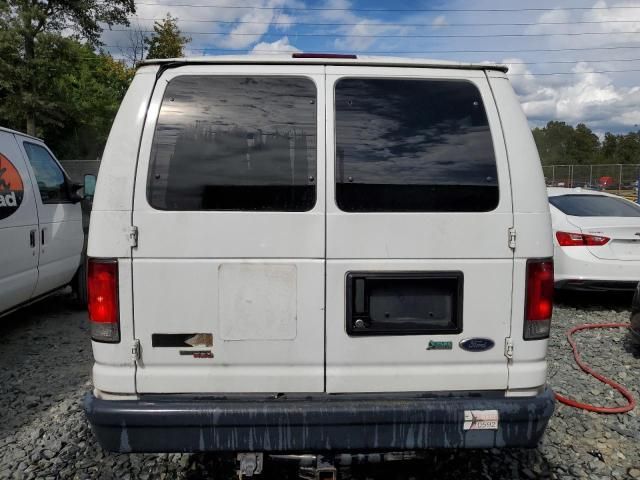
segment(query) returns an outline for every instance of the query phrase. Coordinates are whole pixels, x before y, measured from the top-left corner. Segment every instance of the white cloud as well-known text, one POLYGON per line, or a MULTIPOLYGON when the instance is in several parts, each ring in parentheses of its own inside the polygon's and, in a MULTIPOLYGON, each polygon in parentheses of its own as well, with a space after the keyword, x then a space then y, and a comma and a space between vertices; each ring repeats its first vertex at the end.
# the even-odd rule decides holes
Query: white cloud
POLYGON ((253 54, 273 54, 287 52, 299 52, 300 50, 294 46, 289 43, 289 39, 285 36, 278 40, 273 42, 262 42, 255 45, 251 52, 253 54))
MULTIPOLYGON (((593 129, 598 131, 613 130, 617 131, 632 129, 640 123, 640 87, 628 87, 616 86, 611 77, 606 74, 595 72, 593 68, 585 63, 577 63, 571 71, 578 75, 553 76, 531 75, 530 71, 522 65, 512 65, 510 71, 512 83, 521 101, 524 112, 532 123, 539 124, 552 120, 565 121, 572 124, 585 123, 593 129)), ((518 59, 507 59, 504 63, 518 62, 518 59)))
POLYGON ((440 15, 433 19, 431 23, 431 25, 435 27, 439 27, 447 25, 448 23, 444 15, 440 15))
MULTIPOLYGON (((142 29, 149 31, 153 29, 154 19, 161 19, 168 13, 178 18, 178 27, 193 40, 187 45, 186 51, 187 55, 201 55, 205 52, 212 53, 222 53, 215 50, 245 49, 262 40, 272 24, 282 31, 287 30, 296 20, 282 11, 279 7, 290 6, 303 7, 302 0, 256 0, 251 3, 265 8, 257 9, 231 8, 239 5, 236 0, 203 0, 195 3, 202 6, 211 1, 212 7, 203 8, 188 6, 173 6, 176 0, 155 0, 157 4, 136 4, 137 14, 131 17, 132 25, 139 24, 142 29), (211 34, 216 32, 224 32, 223 35, 211 34)), ((114 54, 130 47, 129 32, 120 30, 126 27, 116 26, 116 31, 105 30, 102 36, 102 40, 114 54)))

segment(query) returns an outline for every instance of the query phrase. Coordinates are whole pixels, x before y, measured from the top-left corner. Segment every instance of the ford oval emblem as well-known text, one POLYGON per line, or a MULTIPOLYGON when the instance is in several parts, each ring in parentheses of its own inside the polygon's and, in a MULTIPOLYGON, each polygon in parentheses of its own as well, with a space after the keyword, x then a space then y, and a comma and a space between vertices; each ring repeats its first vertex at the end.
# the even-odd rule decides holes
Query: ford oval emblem
POLYGON ((481 352, 486 351, 494 347, 495 343, 493 340, 486 338, 470 338, 462 340, 459 344, 461 348, 467 351, 474 352, 481 352))

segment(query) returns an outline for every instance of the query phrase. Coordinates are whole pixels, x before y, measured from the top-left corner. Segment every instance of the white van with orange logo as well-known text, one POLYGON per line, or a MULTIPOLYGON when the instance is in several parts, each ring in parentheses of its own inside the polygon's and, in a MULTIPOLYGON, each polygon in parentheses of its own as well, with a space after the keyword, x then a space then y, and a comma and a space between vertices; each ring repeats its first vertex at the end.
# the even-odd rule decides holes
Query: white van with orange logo
POLYGON ((43 141, 19 132, 0 127, 0 317, 23 305, 33 302, 71 283, 75 279, 82 281, 77 273, 81 264, 84 236, 82 228, 79 190, 82 186, 72 183, 63 169, 43 141))
POLYGON ((116 117, 103 158, 94 201, 89 236, 89 307, 95 362, 93 369, 94 390, 85 398, 85 409, 97 438, 106 449, 123 452, 326 452, 414 450, 435 447, 535 447, 553 411, 553 396, 546 384, 546 355, 552 308, 553 276, 550 216, 542 170, 531 132, 503 67, 410 59, 296 54, 289 56, 214 57, 149 61, 139 68, 116 117))

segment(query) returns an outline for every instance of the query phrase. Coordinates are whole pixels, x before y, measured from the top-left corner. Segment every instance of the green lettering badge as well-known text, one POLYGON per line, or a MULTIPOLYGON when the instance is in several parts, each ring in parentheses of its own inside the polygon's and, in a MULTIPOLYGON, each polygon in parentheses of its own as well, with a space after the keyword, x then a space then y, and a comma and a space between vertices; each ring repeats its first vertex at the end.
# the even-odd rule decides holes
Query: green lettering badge
POLYGON ((427 350, 451 350, 452 348, 452 341, 436 341, 430 340, 427 347, 427 350))

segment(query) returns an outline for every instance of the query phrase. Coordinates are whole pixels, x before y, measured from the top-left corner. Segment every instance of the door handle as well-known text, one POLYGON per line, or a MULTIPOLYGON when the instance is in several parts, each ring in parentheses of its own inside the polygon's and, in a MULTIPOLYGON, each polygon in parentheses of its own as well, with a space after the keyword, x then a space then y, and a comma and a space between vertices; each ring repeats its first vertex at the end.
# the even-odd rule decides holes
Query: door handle
POLYGON ((45 242, 45 228, 42 228, 41 231, 41 245, 44 246, 45 242))
POLYGON ((30 246, 33 248, 35 248, 36 244, 36 230, 34 229, 30 231, 29 241, 30 239, 30 246))

